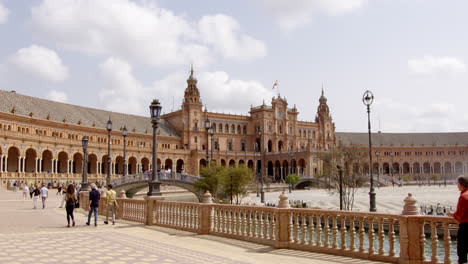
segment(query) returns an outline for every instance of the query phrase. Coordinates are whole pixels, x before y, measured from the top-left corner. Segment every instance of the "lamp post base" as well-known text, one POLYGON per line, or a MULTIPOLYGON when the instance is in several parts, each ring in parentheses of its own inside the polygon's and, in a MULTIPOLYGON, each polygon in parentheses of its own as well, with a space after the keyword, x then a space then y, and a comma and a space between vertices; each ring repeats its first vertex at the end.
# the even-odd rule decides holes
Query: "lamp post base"
POLYGON ((80 191, 89 191, 89 183, 87 182, 82 182, 81 185, 80 191))
POLYGON ((377 211, 376 206, 376 194, 374 190, 373 189, 369 192, 370 202, 370 207, 369 211, 371 212, 375 212, 377 211))
POLYGON ((157 181, 150 181, 148 182, 149 190, 146 196, 162 196, 160 189, 161 182, 157 181))
POLYGON ((261 189, 260 194, 261 199, 260 197, 260 199, 261 203, 265 203, 265 194, 263 189, 261 189))

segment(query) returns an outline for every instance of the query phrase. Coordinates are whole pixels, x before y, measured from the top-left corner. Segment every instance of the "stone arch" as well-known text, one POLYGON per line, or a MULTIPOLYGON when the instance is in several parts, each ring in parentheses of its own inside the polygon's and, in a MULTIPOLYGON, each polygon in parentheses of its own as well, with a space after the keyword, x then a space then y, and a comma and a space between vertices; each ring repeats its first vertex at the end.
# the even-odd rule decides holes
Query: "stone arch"
POLYGON ((279 160, 276 160, 274 164, 274 170, 275 180, 283 180, 283 178, 281 174, 281 164, 279 160))
POLYGON ((52 172, 52 162, 53 156, 51 151, 49 150, 44 150, 42 153, 42 162, 41 166, 42 168, 42 172, 52 172))
POLYGON ((184 169, 184 161, 182 159, 178 159, 176 162, 176 173, 181 173, 184 169))
POLYGON ((373 163, 372 170, 373 174, 379 174, 379 164, 377 163, 373 163))
POLYGON ((254 165, 254 164, 253 160, 248 160, 247 165, 247 167, 253 169, 254 165))
POLYGON ((441 171, 441 166, 440 162, 435 162, 433 166, 434 172, 435 173, 439 174, 443 171, 441 171))
POLYGON ((430 164, 429 162, 425 162, 424 164, 423 162, 423 173, 426 174, 430 174, 431 172, 430 164))
POLYGON ((96 154, 93 153, 88 155, 88 173, 93 174, 97 174, 97 163, 98 159, 96 154))
POLYGON ((409 174, 410 172, 410 166, 408 162, 404 162, 406 163, 403 163, 403 174, 409 174))
POLYGON ((272 140, 268 140, 268 152, 272 152, 273 150, 273 145, 272 140))
POLYGON ((241 127, 239 124, 237 127, 237 134, 241 134, 241 127))
POLYGON ((83 172, 83 163, 84 159, 82 154, 78 152, 76 152, 73 156, 73 169, 72 173, 82 174, 83 172))
POLYGON ((102 174, 103 174, 107 175, 109 170, 108 157, 108 155, 103 155, 101 161, 101 168, 102 174))
POLYGON ((218 126, 218 132, 221 133, 223 132, 223 126, 221 122, 218 126))
POLYGON ((25 172, 36 172, 36 162, 37 154, 35 149, 31 148, 30 148, 26 150, 25 157, 25 172))
POLYGON ((243 134, 247 134, 247 127, 245 124, 243 127, 243 134))
POLYGON ((141 167, 143 172, 149 171, 149 165, 150 163, 148 158, 147 157, 143 157, 141 160, 141 167))
POLYGON ((273 176, 274 174, 274 168, 273 163, 272 161, 268 161, 267 166, 267 175, 269 176, 273 176))
POLYGON ((231 159, 229 162, 229 167, 236 167, 236 162, 235 161, 231 159))
POLYGON ((68 165, 68 153, 64 151, 60 151, 62 152, 59 152, 58 157, 57 172, 60 173, 67 173, 68 165))
POLYGON ((18 164, 20 155, 20 152, 18 148, 13 146, 8 149, 7 170, 9 172, 19 172, 19 168, 18 164))
POLYGON ((235 132, 235 125, 233 124, 231 124, 231 129, 230 133, 235 134, 236 130, 235 132))
POLYGON ((304 175, 305 171, 306 171, 306 167, 307 165, 304 159, 300 159, 298 164, 299 166, 298 165, 299 169, 299 175, 304 175))
POLYGON ((450 162, 445 162, 444 165, 444 173, 451 174, 452 172, 452 166, 450 162))
POLYGON ((413 174, 419 174, 421 173, 420 168, 420 164, 418 162, 414 162, 416 163, 413 163, 413 174))
POLYGON ((280 153, 283 149, 283 141, 279 140, 278 143, 278 150, 280 153))
POLYGON ((226 167, 226 161, 223 159, 221 159, 221 165, 222 167, 226 167))
POLYGON ((385 162, 382 166, 383 174, 387 174, 387 175, 391 174, 390 167, 389 163, 385 162))
POLYGON ((392 166, 393 172, 394 174, 398 174, 402 173, 400 171, 400 164, 398 162, 394 162, 392 166))
POLYGON ((455 173, 458 174, 462 174, 463 172, 463 166, 462 162, 458 161, 455 164, 455 173))
POLYGON ((290 164, 291 168, 291 172, 295 174, 297 174, 297 161, 294 159, 291 160, 291 166, 290 164))
POLYGON ((287 160, 283 160, 282 165, 283 170, 283 174, 285 177, 290 174, 290 166, 288 161, 287 160))
POLYGON ((123 156, 117 156, 114 164, 115 168, 115 174, 123 174, 124 164, 124 160, 123 156))
POLYGON ((200 169, 203 168, 205 168, 207 165, 206 161, 203 157, 201 160, 200 158, 199 165, 200 169))
POLYGON ((137 172, 137 161, 136 157, 132 156, 129 158, 128 169, 128 174, 136 174, 137 172))
POLYGON ((241 160, 238 161, 238 165, 240 166, 241 165, 245 165, 245 161, 241 159, 241 160))
POLYGON ((164 168, 166 171, 170 169, 172 172, 173 168, 173 163, 172 159, 166 159, 165 161, 164 168))

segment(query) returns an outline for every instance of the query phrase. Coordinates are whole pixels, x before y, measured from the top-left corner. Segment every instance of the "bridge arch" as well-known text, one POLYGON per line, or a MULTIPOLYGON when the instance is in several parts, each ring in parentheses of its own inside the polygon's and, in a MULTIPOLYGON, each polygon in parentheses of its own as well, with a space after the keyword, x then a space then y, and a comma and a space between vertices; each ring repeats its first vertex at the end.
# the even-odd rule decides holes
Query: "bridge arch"
POLYGON ((35 172, 36 166, 36 160, 37 154, 35 149, 31 148, 30 148, 26 150, 25 159, 25 172, 35 172))
POLYGON ((236 167, 236 162, 235 161, 231 159, 229 162, 229 167, 236 167))

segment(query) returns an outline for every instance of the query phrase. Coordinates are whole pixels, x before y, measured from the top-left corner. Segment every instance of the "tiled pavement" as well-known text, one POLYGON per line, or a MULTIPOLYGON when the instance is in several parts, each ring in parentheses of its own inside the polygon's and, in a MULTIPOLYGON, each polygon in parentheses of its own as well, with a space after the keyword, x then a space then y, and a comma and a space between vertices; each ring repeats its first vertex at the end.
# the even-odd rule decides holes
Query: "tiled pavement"
POLYGON ((84 225, 85 219, 83 212, 76 212, 77 227, 66 228, 66 219, 64 209, 57 208, 60 197, 51 192, 49 207, 44 210, 40 209, 33 210, 31 200, 22 201, 21 194, 5 191, 0 191, 0 263, 97 263, 115 264, 138 263, 154 263, 158 264, 189 263, 193 264, 204 263, 293 263, 297 264, 308 263, 380 263, 375 262, 335 256, 283 249, 279 250, 270 247, 247 242, 211 236, 202 236, 187 232, 158 227, 150 227, 135 223, 119 220, 115 226, 102 224, 101 218, 98 227, 84 225))

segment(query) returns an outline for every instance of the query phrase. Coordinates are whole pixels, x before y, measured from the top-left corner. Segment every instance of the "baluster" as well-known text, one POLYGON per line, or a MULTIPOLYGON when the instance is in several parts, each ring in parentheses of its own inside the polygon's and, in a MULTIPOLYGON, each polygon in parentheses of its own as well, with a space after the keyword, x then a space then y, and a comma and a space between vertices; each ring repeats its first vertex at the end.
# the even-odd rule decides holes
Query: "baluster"
POLYGON ((219 220, 219 207, 215 207, 213 208, 214 212, 214 217, 213 222, 214 220, 214 224, 213 226, 214 232, 218 233, 220 229, 219 226, 220 221, 219 220))
POLYGON ((346 249, 346 234, 347 230, 346 225, 346 217, 347 216, 343 215, 341 217, 341 249, 346 249))
POLYGON ((229 232, 229 228, 228 213, 228 208, 223 208, 223 233, 227 233, 229 232))
POLYGON ((194 214, 193 206, 189 205, 187 207, 188 217, 189 215, 188 220, 187 227, 189 228, 193 228, 194 224, 194 217, 193 212, 194 214))
POLYGON ((432 263, 438 263, 437 249, 438 239, 436 222, 435 221, 431 221, 431 241, 432 255, 431 259, 432 263))
POLYGON ((221 233, 225 233, 224 212, 225 209, 223 208, 219 208, 219 232, 221 233))
POLYGON ((315 245, 314 240, 314 230, 315 228, 314 223, 314 219, 313 215, 310 215, 309 218, 309 240, 307 244, 310 245, 315 245))
POLYGON ((369 222, 368 239, 369 243, 368 254, 374 254, 375 250, 374 243, 375 236, 374 227, 374 218, 372 217, 370 217, 368 218, 369 222))
POLYGON ((238 235, 238 210, 236 209, 235 208, 232 212, 233 222, 232 220, 233 224, 232 222, 233 229, 233 233, 234 235, 238 235))
POLYGON ((394 227, 395 219, 391 218, 390 220, 389 218, 389 241, 390 245, 389 246, 389 256, 393 257, 394 255, 395 257, 395 248, 394 250, 395 241, 396 237, 394 227))
POLYGON ((350 225, 350 251, 353 252, 356 250, 355 240, 356 238, 355 218, 355 216, 351 216, 350 225))
POLYGON ((264 238, 264 226, 263 211, 259 211, 258 214, 259 219, 258 222, 259 220, 258 226, 259 224, 258 231, 258 237, 260 238, 264 238))
POLYGON ((257 224, 258 224, 257 217, 257 212, 256 210, 252 210, 253 221, 252 228, 252 234, 254 238, 257 238, 258 237, 258 233, 257 224))
POLYGON ((425 261, 426 257, 425 256, 425 242, 426 242, 424 229, 425 225, 425 221, 423 220, 421 225, 420 236, 420 241, 421 259, 423 261, 425 261))
POLYGON ((384 247, 384 243, 385 235, 383 221, 384 221, 383 217, 379 217, 378 220, 378 229, 379 247, 379 255, 383 255, 385 254, 384 247))
POLYGON ((247 215, 248 219, 247 217, 248 225, 248 237, 253 237, 253 228, 254 224, 253 219, 252 210, 248 210, 247 215))
POLYGON ((295 215, 293 212, 291 212, 289 218, 289 224, 288 222, 290 233, 289 238, 289 242, 293 243, 294 241, 294 225, 293 223, 295 215))
POLYGON ((276 241, 278 237, 277 222, 278 216, 276 212, 273 212, 272 215, 272 222, 271 235, 271 239, 276 241))
POLYGON ((319 215, 316 217, 317 221, 317 241, 316 245, 320 247, 322 247, 323 243, 322 242, 322 233, 321 235, 322 231, 321 220, 321 215, 319 215))
POLYGON ((179 216, 175 219, 177 219, 177 223, 174 224, 177 226, 182 227, 186 227, 186 221, 185 221, 187 217, 186 207, 185 205, 181 205, 175 204, 174 206, 177 208, 176 211, 177 216, 179 216))
MULTIPOLYGON (((215 208, 211 207, 210 208, 209 212, 210 211, 209 215, 211 216, 210 219, 211 217, 210 224, 210 229, 208 230, 216 232, 215 228, 216 224, 215 219, 216 215, 215 214, 215 208)), ((199 216, 200 218, 200 213, 199 216)))
POLYGON ((329 223, 329 217, 328 215, 324 215, 324 226, 324 239, 325 237, 324 247, 329 248, 330 244, 329 243, 329 230, 330 232, 329 223))
POLYGON ((450 264, 451 262, 451 256, 450 252, 451 242, 451 238, 450 234, 449 223, 445 223, 443 224, 444 232, 444 242, 445 254, 444 263, 446 264, 450 264))
POLYGON ((247 236, 245 228, 246 228, 246 221, 245 214, 245 210, 241 210, 239 211, 240 221, 240 235, 244 237, 247 236))
POLYGON ((338 216, 336 215, 332 215, 332 232, 333 242, 332 246, 335 250, 338 246, 338 231, 337 220, 338 216))
POLYGON ((227 232, 228 234, 232 234, 233 233, 232 230, 232 207, 229 207, 227 210, 227 232))
POLYGON ((263 215, 264 217, 264 226, 263 237, 264 239, 268 239, 270 238, 269 231, 270 224, 269 213, 268 211, 264 211, 263 215))
POLYGON ((364 253, 365 252, 364 247, 364 238, 365 234, 364 225, 365 217, 360 217, 359 220, 359 238, 360 242, 359 251, 360 253, 364 253))
POLYGON ((301 231, 302 240, 301 244, 306 245, 307 243, 307 235, 306 237, 307 231, 307 217, 305 213, 303 213, 302 216, 302 233, 301 231))
POLYGON ((301 240, 301 214, 298 213, 296 216, 295 221, 295 229, 296 235, 295 242, 299 244, 301 240))

